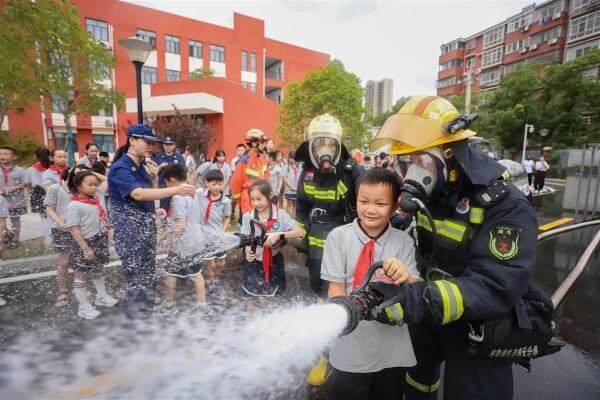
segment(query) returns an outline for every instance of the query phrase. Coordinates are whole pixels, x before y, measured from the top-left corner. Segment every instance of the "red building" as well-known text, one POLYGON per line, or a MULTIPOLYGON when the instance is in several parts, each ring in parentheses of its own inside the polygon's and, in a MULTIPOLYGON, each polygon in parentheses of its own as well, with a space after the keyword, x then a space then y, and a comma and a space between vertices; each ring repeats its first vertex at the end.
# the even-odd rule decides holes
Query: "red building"
POLYGON ((521 12, 498 24, 465 39, 460 38, 441 46, 437 87, 437 95, 458 95, 464 91, 468 71, 471 70, 471 83, 472 91, 493 90, 497 87, 501 77, 513 71, 519 64, 533 60, 543 64, 558 63, 563 61, 569 22, 568 2, 564 0, 550 0, 538 5, 534 4, 524 8, 521 12))
MULTIPOLYGON (((243 141, 246 131, 252 128, 259 128, 275 139, 278 120, 278 106, 285 94, 286 87, 289 83, 300 80, 309 72, 324 66, 330 61, 329 55, 267 38, 264 33, 264 21, 235 13, 232 29, 115 0, 73 0, 80 13, 82 26, 116 55, 118 65, 107 74, 106 84, 125 94, 126 100, 125 110, 108 109, 91 116, 80 115, 72 119, 79 151, 82 155, 85 144, 93 141, 99 144, 102 149, 111 153, 125 141, 125 133, 128 125, 137 121, 136 112, 137 108, 134 65, 129 61, 124 48, 118 44, 120 39, 138 35, 150 41, 155 47, 144 66, 142 73, 144 112, 150 115, 174 115, 174 104, 182 113, 200 115, 215 129, 216 137, 209 154, 217 148, 224 148, 229 157, 234 151, 235 144, 243 141), (213 70, 214 76, 190 81, 189 74, 198 69, 213 70)), ((26 132, 38 132, 40 141, 53 148, 64 145, 66 128, 62 117, 59 113, 43 113, 38 105, 34 105, 23 114, 9 113, 4 129, 14 138, 26 132)))

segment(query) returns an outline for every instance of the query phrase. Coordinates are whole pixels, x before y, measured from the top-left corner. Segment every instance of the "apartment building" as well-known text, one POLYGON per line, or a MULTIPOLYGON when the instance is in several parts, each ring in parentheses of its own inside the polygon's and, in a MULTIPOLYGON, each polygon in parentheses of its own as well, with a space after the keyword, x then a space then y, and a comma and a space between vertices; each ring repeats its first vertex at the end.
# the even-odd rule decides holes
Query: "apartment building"
POLYGON ((369 80, 366 85, 365 92, 365 104, 374 116, 391 110, 393 106, 393 79, 385 78, 379 81, 369 80))

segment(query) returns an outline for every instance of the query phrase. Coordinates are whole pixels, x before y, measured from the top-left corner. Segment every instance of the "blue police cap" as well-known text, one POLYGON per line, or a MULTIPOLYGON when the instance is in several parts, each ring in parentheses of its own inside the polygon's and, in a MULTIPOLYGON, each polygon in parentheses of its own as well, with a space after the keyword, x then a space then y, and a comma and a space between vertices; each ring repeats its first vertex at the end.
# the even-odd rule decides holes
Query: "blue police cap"
POLYGON ((176 144, 176 143, 175 139, 170 136, 168 136, 164 139, 162 140, 163 144, 176 144))
POLYGON ((127 132, 127 136, 137 138, 141 138, 147 141, 156 142, 163 142, 158 138, 157 138, 151 125, 143 124, 135 124, 128 127, 127 132))

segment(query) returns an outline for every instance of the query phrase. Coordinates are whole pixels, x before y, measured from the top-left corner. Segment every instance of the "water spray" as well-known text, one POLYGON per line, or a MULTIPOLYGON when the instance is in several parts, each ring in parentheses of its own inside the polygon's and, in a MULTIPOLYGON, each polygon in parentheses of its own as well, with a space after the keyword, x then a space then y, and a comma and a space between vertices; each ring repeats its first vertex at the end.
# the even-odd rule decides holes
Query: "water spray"
POLYGON ((341 335, 346 335, 355 330, 361 320, 371 321, 376 319, 383 311, 387 307, 399 302, 405 296, 405 289, 404 285, 395 285, 391 279, 384 275, 379 275, 373 276, 378 269, 382 268, 383 262, 375 262, 369 269, 362 283, 348 296, 337 296, 330 299, 329 301, 344 308, 347 314, 347 323, 341 335))

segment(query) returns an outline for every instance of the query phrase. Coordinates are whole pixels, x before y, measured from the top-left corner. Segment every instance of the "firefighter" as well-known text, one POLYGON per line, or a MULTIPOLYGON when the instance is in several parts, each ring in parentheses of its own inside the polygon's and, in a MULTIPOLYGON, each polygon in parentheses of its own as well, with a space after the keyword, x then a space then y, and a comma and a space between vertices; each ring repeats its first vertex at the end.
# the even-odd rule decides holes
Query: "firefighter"
POLYGON ((268 136, 258 129, 250 129, 246 135, 246 143, 249 149, 246 152, 239 160, 236 165, 235 171, 231 180, 231 197, 240 203, 240 222, 242 215, 252 209, 249 194, 249 186, 257 179, 266 179, 267 165, 266 161, 263 155, 267 141, 269 140, 268 136))
POLYGON ((351 222, 356 216, 356 196, 354 184, 356 179, 364 169, 351 158, 346 148, 342 143, 343 129, 338 119, 328 114, 324 114, 314 118, 309 124, 307 130, 308 140, 302 143, 296 151, 295 160, 303 164, 303 169, 298 181, 297 192, 297 204, 296 219, 307 232, 308 249, 307 254, 307 266, 309 270, 311 287, 321 297, 328 290, 323 286, 320 274, 322 256, 327 234, 336 227, 351 222))
MULTIPOLYGON (((475 350, 483 343, 484 335, 479 329, 484 322, 495 316, 507 316, 506 327, 526 326, 528 316, 524 309, 526 295, 534 293, 551 313, 552 305, 547 295, 531 285, 530 277, 536 261, 537 222, 535 212, 528 200, 507 178, 506 169, 493 159, 474 150, 467 144, 467 138, 477 133, 467 128, 477 115, 461 116, 448 100, 435 96, 417 96, 412 98, 394 115, 389 118, 371 143, 371 148, 378 148, 385 144, 391 145, 395 166, 406 168, 400 204, 403 210, 414 212, 417 226, 418 262, 424 281, 400 285, 407 276, 401 266, 387 266, 386 274, 394 279, 404 293, 402 300, 379 315, 387 323, 408 322, 418 365, 408 369, 405 377, 406 399, 436 399, 439 386, 440 364, 445 360, 444 399, 512 399, 512 359, 505 357, 483 356, 475 350)), ((486 341, 492 340, 492 332, 486 332, 486 341)))

